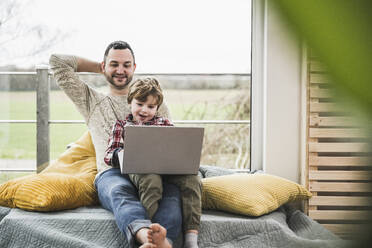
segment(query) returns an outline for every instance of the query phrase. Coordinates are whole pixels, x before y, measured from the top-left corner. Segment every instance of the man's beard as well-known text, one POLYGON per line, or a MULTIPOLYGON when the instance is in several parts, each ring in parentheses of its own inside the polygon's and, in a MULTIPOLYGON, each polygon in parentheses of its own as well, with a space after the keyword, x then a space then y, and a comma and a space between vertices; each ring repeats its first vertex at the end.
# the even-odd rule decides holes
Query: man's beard
POLYGON ((127 88, 127 87, 132 80, 133 78, 133 76, 125 76, 126 80, 125 84, 123 85, 119 85, 115 84, 114 79, 114 77, 110 75, 104 74, 106 78, 106 79, 115 89, 120 90, 127 88))

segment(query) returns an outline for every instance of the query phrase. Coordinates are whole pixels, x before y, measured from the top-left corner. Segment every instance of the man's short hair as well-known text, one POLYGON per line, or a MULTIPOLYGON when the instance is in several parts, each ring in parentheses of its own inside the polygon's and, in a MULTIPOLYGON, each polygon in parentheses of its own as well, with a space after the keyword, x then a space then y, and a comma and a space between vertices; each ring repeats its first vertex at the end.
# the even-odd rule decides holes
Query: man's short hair
POLYGON ((118 40, 120 41, 115 41, 110 43, 107 47, 104 54, 104 60, 102 61, 106 62, 106 59, 109 52, 111 48, 114 49, 124 50, 125 49, 129 49, 133 57, 133 61, 135 65, 135 58, 134 53, 132 49, 128 43, 124 41, 122 41, 118 40))
POLYGON ((142 102, 145 102, 150 95, 156 98, 158 107, 162 104, 163 100, 163 95, 162 90, 159 83, 156 78, 148 77, 147 78, 139 79, 136 80, 129 85, 129 90, 128 94, 127 99, 128 104, 131 104, 132 100, 135 99, 142 102))

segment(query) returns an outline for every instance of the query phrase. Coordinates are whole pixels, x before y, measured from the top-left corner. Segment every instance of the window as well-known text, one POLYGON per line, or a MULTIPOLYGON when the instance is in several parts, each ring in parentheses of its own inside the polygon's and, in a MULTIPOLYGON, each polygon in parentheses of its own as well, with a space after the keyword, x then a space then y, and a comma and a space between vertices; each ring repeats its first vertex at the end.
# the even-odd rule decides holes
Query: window
MULTIPOLYGON (((205 127, 206 134, 201 164, 217 165, 232 168, 250 168, 250 123, 251 57, 251 1, 243 0, 221 1, 206 0, 202 1, 193 0, 183 1, 162 0, 156 1, 89 1, 89 5, 84 1, 67 0, 59 2, 32 0, 22 14, 29 16, 28 24, 40 27, 39 35, 55 37, 55 42, 33 57, 31 51, 30 56, 10 56, 1 61, 2 71, 28 70, 33 71, 35 64, 47 63, 50 53, 63 53, 76 55, 101 62, 106 45, 114 40, 124 40, 130 43, 135 53, 137 65, 137 77, 152 75, 158 78, 164 88, 165 98, 176 125, 196 125, 205 127), (8 67, 12 64, 17 67, 8 67)), ((5 123, 5 120, 35 120, 36 104, 34 83, 28 85, 16 75, 1 75, 1 104, 8 108, 2 108, 0 128, 2 134, 0 159, 17 159, 34 160, 36 155, 35 124, 5 123), (13 89, 13 77, 17 77, 22 82, 17 90, 13 89), (12 142, 13 136, 19 138, 12 142), (20 115, 14 115, 19 110, 20 115), (12 150, 17 145, 16 151, 12 150)), ((86 128, 83 124, 55 124, 55 120, 83 120, 69 99, 51 82, 50 112, 51 159, 55 159, 65 148, 67 144, 77 139, 86 128), (68 126, 69 133, 63 132, 68 126)), ((82 75, 96 87, 106 90, 104 78, 94 75, 82 75)), ((26 41, 20 36, 18 42, 9 44, 9 54, 26 41)), ((28 38, 31 43, 36 40, 28 38)), ((35 47, 33 43, 28 47, 35 47)))

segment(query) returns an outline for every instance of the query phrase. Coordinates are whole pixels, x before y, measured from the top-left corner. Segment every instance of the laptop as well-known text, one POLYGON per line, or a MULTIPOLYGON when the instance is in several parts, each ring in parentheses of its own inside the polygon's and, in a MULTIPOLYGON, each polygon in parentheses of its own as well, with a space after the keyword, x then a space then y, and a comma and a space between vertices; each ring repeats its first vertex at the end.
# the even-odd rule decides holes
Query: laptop
POLYGON ((204 134, 204 128, 196 127, 155 126, 125 126, 125 141, 122 161, 120 164, 122 174, 134 173, 139 174, 197 174, 200 164, 200 160, 204 134))

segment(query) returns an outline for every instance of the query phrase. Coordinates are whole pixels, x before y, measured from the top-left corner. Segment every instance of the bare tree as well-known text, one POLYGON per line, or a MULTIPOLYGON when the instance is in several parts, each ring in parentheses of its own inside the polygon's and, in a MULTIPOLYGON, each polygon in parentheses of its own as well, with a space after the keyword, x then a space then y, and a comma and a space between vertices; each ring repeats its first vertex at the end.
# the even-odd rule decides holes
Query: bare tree
POLYGON ((45 53, 52 47, 66 38, 67 34, 58 29, 52 29, 46 25, 31 23, 28 20, 29 13, 27 13, 28 8, 32 5, 33 0, 23 1, 25 0, 0 0, 0 65, 5 65, 12 63, 18 59, 24 59, 45 53))

